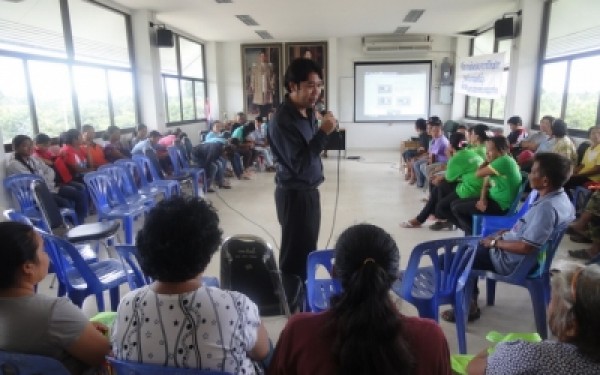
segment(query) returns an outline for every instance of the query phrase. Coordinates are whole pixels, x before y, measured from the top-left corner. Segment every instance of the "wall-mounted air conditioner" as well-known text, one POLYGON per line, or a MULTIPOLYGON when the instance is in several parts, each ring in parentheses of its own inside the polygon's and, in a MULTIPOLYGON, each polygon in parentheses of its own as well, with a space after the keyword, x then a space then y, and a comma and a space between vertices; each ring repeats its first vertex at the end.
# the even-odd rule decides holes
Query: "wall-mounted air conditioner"
POLYGON ((421 51, 427 51, 431 50, 433 41, 430 35, 418 34, 404 34, 402 35, 389 34, 375 35, 365 36, 362 38, 363 52, 373 54, 382 53, 395 53, 421 51))

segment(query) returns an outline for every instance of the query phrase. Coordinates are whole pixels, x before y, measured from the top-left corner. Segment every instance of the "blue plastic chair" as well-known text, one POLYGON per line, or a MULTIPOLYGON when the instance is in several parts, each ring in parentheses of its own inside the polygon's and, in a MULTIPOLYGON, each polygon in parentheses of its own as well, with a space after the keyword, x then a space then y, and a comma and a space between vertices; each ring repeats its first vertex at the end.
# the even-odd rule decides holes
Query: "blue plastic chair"
MULTIPOLYGON (((39 181, 45 183, 44 179, 41 176, 33 174, 17 174, 5 178, 3 183, 5 188, 11 195, 21 213, 28 217, 32 222, 39 226, 43 224, 42 216, 36 203, 33 192, 31 188, 31 183, 34 181, 39 181)), ((75 210, 68 208, 63 208, 59 210, 63 217, 70 220, 75 225, 79 224, 75 210)), ((49 228, 44 229, 49 230, 49 228)))
POLYGON ((140 171, 140 180, 143 186, 155 186, 165 190, 166 197, 182 195, 181 184, 176 180, 165 180, 160 174, 156 167, 146 155, 134 154, 132 157, 135 163, 137 164, 140 171))
POLYGON ((528 255, 523 258, 515 270, 509 275, 500 275, 491 271, 480 271, 474 270, 474 273, 483 276, 487 277, 487 306, 493 306, 495 302, 495 292, 496 282, 500 281, 514 285, 527 288, 531 297, 537 332, 543 339, 547 339, 547 325, 546 310, 550 300, 550 267, 558 247, 569 224, 563 224, 555 229, 546 243, 538 251, 528 255))
POLYGON ((418 245, 413 249, 407 267, 402 276, 392 287, 393 291, 404 300, 416 307, 420 317, 424 317, 439 321, 439 306, 449 304, 453 305, 456 319, 456 327, 460 353, 464 355, 467 351, 466 338, 465 334, 475 278, 471 276, 471 270, 480 237, 459 237, 425 242, 418 245), (425 267, 419 267, 423 257, 429 258, 433 266, 425 267))
POLYGON ((130 244, 134 244, 134 237, 133 233, 134 227, 134 221, 144 214, 146 207, 142 204, 128 204, 125 198, 120 191, 111 177, 104 173, 100 172, 89 172, 84 175, 84 181, 91 195, 97 209, 98 221, 116 219, 120 219, 123 224, 123 230, 125 234, 125 243, 130 244))
POLYGON ((307 263, 307 278, 306 283, 308 308, 313 312, 318 312, 326 310, 330 307, 330 298, 334 295, 339 294, 342 290, 341 284, 333 276, 334 250, 320 250, 311 252, 308 256, 307 263), (321 267, 327 271, 329 278, 321 279, 316 279, 317 269, 321 267))
POLYGON ((70 375, 70 372, 57 360, 53 358, 45 356, 12 352, 4 351, 0 351, 0 374, 5 375, 38 375, 42 374, 47 375, 70 375))
MULTIPOLYGON (((128 281, 130 289, 133 290, 152 283, 152 279, 144 274, 139 265, 139 253, 135 245, 115 245, 115 248, 121 260, 123 267, 131 269, 132 272, 127 272, 128 281)), ((203 285, 208 286, 219 287, 219 282, 218 278, 210 276, 202 276, 202 281, 203 285)))
POLYGON ((161 195, 165 198, 169 198, 171 193, 169 189, 165 186, 161 186, 161 184, 157 184, 149 183, 147 177, 142 175, 141 171, 138 166, 136 162, 131 159, 119 159, 113 163, 122 166, 128 169, 129 173, 132 177, 133 185, 138 188, 139 193, 157 198, 161 195))
POLYGON ((57 276, 66 289, 67 295, 75 305, 81 307, 86 297, 90 295, 95 295, 99 312, 106 311, 102 292, 109 290, 112 311, 116 311, 119 301, 119 288, 121 284, 127 283, 127 274, 128 270, 123 267, 120 261, 113 259, 108 259, 89 264, 84 260, 75 246, 68 241, 39 230, 44 240, 44 247, 55 267, 57 276))
POLYGON ((527 199, 520 208, 518 212, 512 215, 497 216, 493 215, 481 215, 481 236, 484 237, 505 229, 509 229, 527 212, 538 197, 538 193, 537 190, 532 190, 527 199))
POLYGON ((140 363, 136 362, 120 360, 112 357, 106 357, 111 366, 113 371, 113 375, 188 375, 192 374, 201 375, 232 375, 231 373, 218 371, 194 369, 188 368, 169 367, 165 366, 140 363))
POLYGON ((190 175, 192 178, 192 184, 195 197, 202 197, 207 193, 208 185, 206 182, 206 174, 204 168, 194 167, 190 167, 186 158, 182 155, 182 151, 176 146, 171 146, 167 148, 167 150, 174 169, 174 175, 190 175), (200 189, 200 181, 202 181, 202 189, 200 189))
POLYGON ((119 188, 127 203, 131 205, 144 205, 147 212, 157 205, 153 196, 141 195, 135 184, 134 177, 132 176, 127 168, 121 165, 111 164, 106 164, 97 169, 100 172, 104 172, 110 176, 119 188))
MULTIPOLYGON (((516 214, 518 209, 521 198, 529 182, 528 178, 528 174, 525 172, 521 172, 522 177, 522 181, 517 193, 514 199, 506 213, 505 216, 510 216, 516 214)), ((472 235, 475 236, 481 235, 482 231, 482 219, 488 215, 482 215, 478 214, 472 216, 472 235)))

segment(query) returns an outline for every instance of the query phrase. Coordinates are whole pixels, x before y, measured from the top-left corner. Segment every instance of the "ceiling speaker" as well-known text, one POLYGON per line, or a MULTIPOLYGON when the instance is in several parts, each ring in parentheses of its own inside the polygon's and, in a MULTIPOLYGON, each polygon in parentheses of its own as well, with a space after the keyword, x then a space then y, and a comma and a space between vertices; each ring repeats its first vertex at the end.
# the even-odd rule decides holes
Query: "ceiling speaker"
POLYGON ((514 38, 514 29, 513 18, 502 18, 495 21, 494 28, 495 40, 501 40, 510 39, 514 38))
POLYGON ((174 35, 172 31, 167 29, 162 28, 158 28, 156 32, 156 41, 157 47, 174 47, 174 35))

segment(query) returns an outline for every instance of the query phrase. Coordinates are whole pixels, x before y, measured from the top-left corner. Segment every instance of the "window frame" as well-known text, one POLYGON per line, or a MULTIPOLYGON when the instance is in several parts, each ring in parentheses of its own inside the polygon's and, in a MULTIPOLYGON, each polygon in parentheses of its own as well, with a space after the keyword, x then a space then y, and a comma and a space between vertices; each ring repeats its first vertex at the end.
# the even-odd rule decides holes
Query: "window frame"
POLYGON ((205 113, 199 114, 196 101, 196 84, 201 84, 204 88, 204 96, 206 101, 207 95, 206 63, 205 48, 204 43, 197 41, 174 32, 175 41, 174 46, 176 58, 177 74, 167 73, 161 72, 161 79, 163 90, 165 116, 166 120, 166 127, 174 127, 202 122, 207 120, 205 113), (202 55, 202 61, 203 79, 182 75, 182 70, 180 42, 180 38, 184 39, 188 42, 195 43, 201 47, 202 55), (169 96, 166 87, 166 79, 176 79, 179 93, 179 112, 181 120, 175 121, 170 121, 169 114, 169 96), (182 84, 184 82, 191 82, 192 90, 191 94, 193 107, 194 118, 190 120, 184 120, 184 112, 182 84))
MULTIPOLYGON (((60 64, 66 67, 68 72, 70 98, 72 105, 75 128, 81 130, 82 123, 78 97, 75 87, 75 80, 74 67, 89 67, 103 70, 106 78, 105 82, 107 91, 107 103, 109 114, 110 126, 115 124, 115 105, 110 88, 108 76, 110 71, 130 72, 132 80, 132 89, 134 112, 134 123, 132 127, 120 128, 123 132, 128 133, 133 131, 141 116, 141 112, 135 67, 135 58, 133 48, 133 40, 131 20, 131 16, 124 12, 94 1, 89 2, 94 5, 118 14, 124 17, 130 67, 116 66, 86 61, 79 61, 75 59, 73 45, 73 37, 71 27, 68 0, 59 0, 58 4, 60 11, 65 40, 66 58, 47 56, 30 53, 7 50, 0 50, 0 56, 19 59, 24 67, 25 78, 30 120, 33 134, 40 134, 39 122, 29 69, 29 61, 35 61, 60 64)), ((4 146, 5 152, 12 152, 11 139, 4 139, 4 146)), ((98 136, 102 136, 104 132, 99 130, 98 136)))
MULTIPOLYGON (((550 24, 552 7, 552 2, 546 2, 544 5, 542 28, 542 34, 538 65, 538 73, 536 79, 533 118, 531 122, 531 129, 539 130, 538 118, 545 115, 537 113, 540 111, 541 103, 542 83, 543 71, 546 64, 565 62, 567 63, 565 77, 565 82, 560 106, 561 110, 559 118, 564 118, 566 113, 569 94, 568 87, 569 89, 571 68, 573 61, 590 57, 600 56, 600 49, 556 57, 549 58, 545 58, 550 28, 550 24)), ((583 138, 588 138, 588 130, 567 128, 568 135, 583 138)), ((591 125, 590 128, 600 123, 600 95, 598 95, 598 100, 595 124, 591 125)))

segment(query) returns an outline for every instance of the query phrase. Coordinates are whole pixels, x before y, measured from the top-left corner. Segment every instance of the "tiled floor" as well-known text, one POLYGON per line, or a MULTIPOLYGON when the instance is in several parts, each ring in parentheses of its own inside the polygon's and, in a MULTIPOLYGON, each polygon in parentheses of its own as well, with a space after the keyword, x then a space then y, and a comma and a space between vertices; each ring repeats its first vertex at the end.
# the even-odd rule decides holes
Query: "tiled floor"
MULTIPOLYGON (((434 232, 426 228, 418 229, 403 229, 398 226, 400 222, 415 216, 422 206, 421 199, 426 196, 423 191, 407 184, 399 170, 399 152, 368 152, 349 153, 360 157, 359 161, 344 159, 338 161, 334 152, 330 152, 329 158, 323 160, 326 180, 321 187, 322 219, 319 248, 332 247, 338 234, 345 228, 355 223, 366 222, 381 226, 395 238, 401 253, 401 266, 405 267, 412 248, 421 241, 462 235, 461 231, 447 232, 434 232), (337 214, 332 237, 328 244, 333 222, 339 179, 339 189, 337 214)), ((273 245, 276 252, 280 237, 280 231, 275 212, 273 193, 274 189, 274 173, 255 173, 251 181, 232 181, 233 189, 208 194, 208 198, 218 210, 225 237, 237 234, 249 233, 260 236, 273 245), (254 224, 244 217, 250 218, 254 224)), ((532 309, 528 294, 525 289, 504 285, 498 285, 495 307, 485 306, 485 283, 480 282, 482 293, 479 300, 482 307, 482 318, 468 326, 467 341, 470 353, 476 353, 486 347, 485 334, 491 330, 503 332, 535 331, 532 309)), ((272 339, 276 340, 285 322, 284 318, 265 318, 266 324, 272 339)), ((451 353, 458 353, 454 324, 440 322, 447 337, 451 353)), ((566 249, 582 247, 565 239, 561 245, 556 259, 565 258, 566 249)), ((205 274, 219 276, 219 257, 215 255, 205 274)), ((83 307, 87 314, 93 315, 96 310, 94 298, 88 298, 83 307)), ((416 315, 416 310, 405 302, 401 307, 402 312, 408 315, 416 315)), ((40 286, 40 291, 55 294, 48 288, 50 277, 40 286)))

